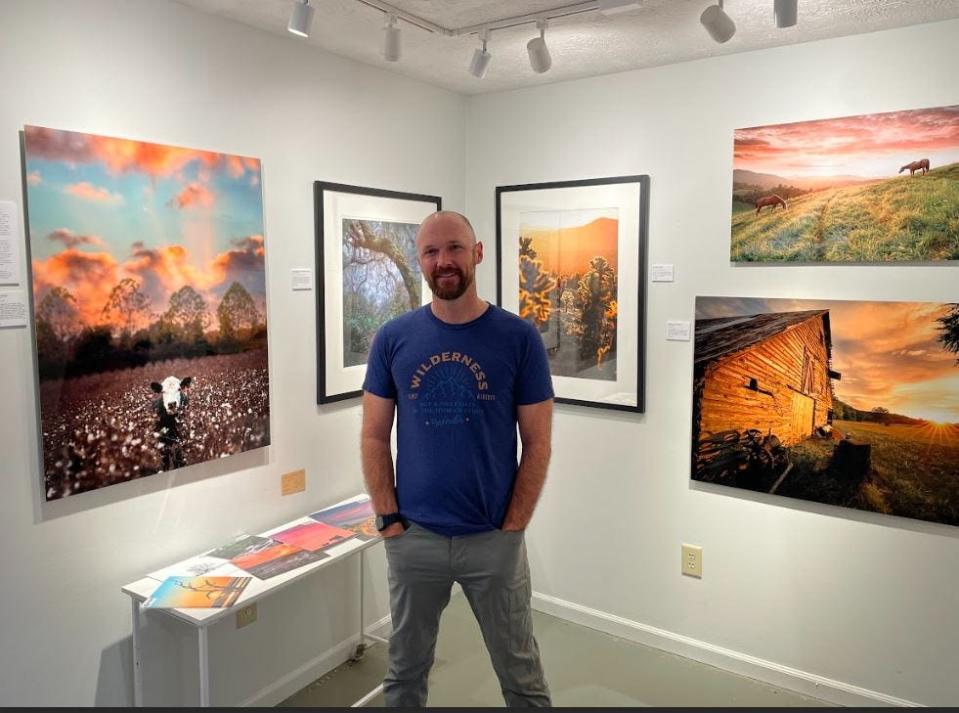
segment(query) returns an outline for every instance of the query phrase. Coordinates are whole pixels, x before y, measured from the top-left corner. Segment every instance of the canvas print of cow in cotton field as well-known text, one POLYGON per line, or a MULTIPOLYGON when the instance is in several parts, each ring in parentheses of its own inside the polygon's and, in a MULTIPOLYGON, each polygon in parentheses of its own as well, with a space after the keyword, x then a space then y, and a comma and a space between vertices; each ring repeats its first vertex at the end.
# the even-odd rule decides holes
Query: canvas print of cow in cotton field
POLYGON ((27 125, 23 136, 26 192, 40 398, 44 490, 47 501, 270 445, 265 263, 259 159, 27 125))
POLYGON ((735 130, 731 232, 731 260, 735 262, 805 262, 809 263, 916 262, 959 260, 959 105, 747 128, 735 130))

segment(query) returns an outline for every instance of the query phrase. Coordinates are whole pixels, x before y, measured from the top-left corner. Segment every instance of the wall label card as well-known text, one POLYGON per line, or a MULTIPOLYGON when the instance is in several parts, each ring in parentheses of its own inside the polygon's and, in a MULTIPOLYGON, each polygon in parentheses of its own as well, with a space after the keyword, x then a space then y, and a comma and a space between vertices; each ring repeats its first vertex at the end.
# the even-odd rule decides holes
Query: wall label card
POLYGON ((19 249, 17 239, 17 223, 16 204, 12 201, 0 200, 0 284, 11 285, 20 285, 20 274, 19 249))
POLYGON ((291 270, 291 289, 294 291, 308 291, 313 289, 313 273, 311 269, 307 268, 295 268, 291 270))
POLYGON ((691 341, 691 323, 688 321, 667 321, 667 340, 674 341, 691 341))
POLYGON ((0 328, 26 326, 27 322, 27 307, 24 291, 4 291, 0 293, 0 328))
POLYGON ((674 282, 674 266, 671 264, 654 264, 651 268, 651 282, 674 282))

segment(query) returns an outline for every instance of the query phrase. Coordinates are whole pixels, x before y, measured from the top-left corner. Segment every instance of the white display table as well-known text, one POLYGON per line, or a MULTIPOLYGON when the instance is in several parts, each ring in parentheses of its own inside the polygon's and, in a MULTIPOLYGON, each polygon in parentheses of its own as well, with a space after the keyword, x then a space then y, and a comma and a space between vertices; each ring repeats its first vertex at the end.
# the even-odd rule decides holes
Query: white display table
MULTIPOLYGON (((150 609, 161 615, 168 615, 196 629, 199 649, 199 689, 200 705, 207 708, 210 703, 208 628, 216 622, 233 615, 245 606, 265 598, 329 566, 357 554, 360 558, 359 625, 360 637, 352 658, 360 658, 368 640, 381 643, 388 643, 386 639, 367 633, 364 624, 364 552, 382 541, 379 537, 365 540, 356 536, 322 550, 327 556, 323 559, 266 579, 253 578, 232 606, 223 608, 150 609)), ((142 682, 140 640, 140 620, 144 604, 167 576, 191 574, 186 566, 197 558, 190 558, 121 587, 123 592, 131 597, 134 688, 134 706, 142 706, 142 682)), ((266 537, 300 524, 318 522, 308 516, 294 520, 262 533, 257 533, 257 537, 266 537)), ((367 500, 367 496, 360 495, 330 506, 327 510, 367 500)), ((364 705, 383 688, 377 687, 353 706, 364 705)), ((245 573, 232 571, 232 575, 245 573)), ((210 575, 218 573, 211 570, 210 575)))

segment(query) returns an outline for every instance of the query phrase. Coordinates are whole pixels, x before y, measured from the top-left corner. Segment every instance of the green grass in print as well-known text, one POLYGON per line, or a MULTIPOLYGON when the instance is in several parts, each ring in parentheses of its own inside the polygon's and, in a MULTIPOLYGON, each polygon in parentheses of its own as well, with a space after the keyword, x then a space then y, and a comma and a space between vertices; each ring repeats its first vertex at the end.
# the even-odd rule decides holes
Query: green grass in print
POLYGON ((866 482, 852 483, 833 474, 828 467, 835 443, 830 441, 810 439, 789 449, 795 472, 785 480, 779 494, 959 526, 959 425, 928 423, 913 424, 837 421, 833 425, 842 435, 872 445, 872 465, 875 471, 866 482))
POLYGON ((815 191, 787 199, 788 207, 763 208, 758 214, 753 206, 734 195, 733 203, 731 259, 735 262, 766 261, 823 262, 863 262, 959 260, 959 164, 955 163, 912 176, 908 174, 868 183, 815 191))

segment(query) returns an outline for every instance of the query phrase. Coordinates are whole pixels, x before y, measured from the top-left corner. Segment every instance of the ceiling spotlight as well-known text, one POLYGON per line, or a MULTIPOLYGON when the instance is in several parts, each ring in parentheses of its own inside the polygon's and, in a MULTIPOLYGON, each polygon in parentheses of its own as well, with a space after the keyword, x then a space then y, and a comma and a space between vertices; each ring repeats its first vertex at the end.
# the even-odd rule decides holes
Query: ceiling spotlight
POLYGON ((598 0, 598 11, 602 14, 608 16, 617 15, 637 9, 641 5, 641 0, 598 0))
POLYGON ((714 41, 720 43, 724 43, 734 36, 736 29, 735 23, 723 9, 723 0, 718 0, 718 4, 707 7, 701 15, 700 21, 714 41))
POLYGON ((545 30, 547 26, 547 21, 544 19, 537 21, 537 28, 540 32, 540 36, 528 41, 527 46, 530 63, 533 70, 537 73, 543 73, 549 70, 551 66, 551 57, 547 46, 545 42, 545 30))
POLYGON ((310 5, 309 0, 294 0, 293 7, 289 21, 288 28, 288 32, 308 38, 314 13, 314 8, 310 5))
POLYGON ((797 25, 798 13, 798 0, 774 0, 774 16, 777 28, 782 28, 791 27, 797 25))
POLYGON ((390 14, 388 17, 388 22, 384 29, 385 33, 384 40, 384 56, 387 61, 394 62, 399 61, 401 54, 401 43, 400 28, 396 26, 397 19, 396 15, 390 14))
POLYGON ((479 79, 483 79, 487 72, 492 56, 487 50, 487 43, 489 39, 489 30, 483 30, 480 35, 482 47, 475 50, 470 65, 469 70, 472 75, 479 79))

